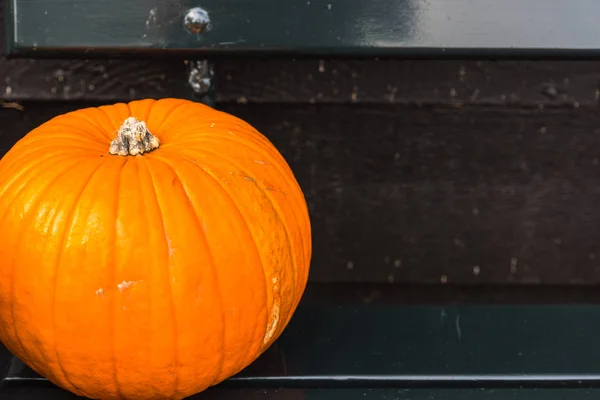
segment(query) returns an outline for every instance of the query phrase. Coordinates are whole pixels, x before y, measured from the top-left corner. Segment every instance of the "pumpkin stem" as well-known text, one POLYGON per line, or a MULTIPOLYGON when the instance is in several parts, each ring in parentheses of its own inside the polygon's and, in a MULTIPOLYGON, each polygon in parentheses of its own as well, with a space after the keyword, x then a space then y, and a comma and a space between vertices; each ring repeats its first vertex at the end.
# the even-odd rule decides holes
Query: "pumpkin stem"
POLYGON ((160 145, 158 138, 151 133, 148 129, 145 122, 139 120, 134 117, 128 117, 119 128, 117 136, 110 144, 109 152, 110 154, 122 156, 142 154, 157 149, 160 145))

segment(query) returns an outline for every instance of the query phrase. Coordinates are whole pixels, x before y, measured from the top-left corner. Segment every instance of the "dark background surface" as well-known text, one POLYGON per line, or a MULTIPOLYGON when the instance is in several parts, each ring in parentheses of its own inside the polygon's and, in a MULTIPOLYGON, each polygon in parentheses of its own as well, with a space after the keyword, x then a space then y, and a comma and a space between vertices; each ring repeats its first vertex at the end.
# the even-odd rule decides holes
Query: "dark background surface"
MULTIPOLYGON (((596 285, 600 283, 600 120, 598 105, 600 93, 600 61, 534 61, 269 60, 217 60, 217 107, 249 121, 274 142, 289 162, 305 192, 312 216, 314 249, 309 298, 356 295, 365 301, 397 298, 442 301, 493 300, 596 301, 596 285)), ((0 155, 28 131, 57 114, 83 107, 147 97, 189 97, 185 66, 182 61, 12 60, 0 59, 0 155)))

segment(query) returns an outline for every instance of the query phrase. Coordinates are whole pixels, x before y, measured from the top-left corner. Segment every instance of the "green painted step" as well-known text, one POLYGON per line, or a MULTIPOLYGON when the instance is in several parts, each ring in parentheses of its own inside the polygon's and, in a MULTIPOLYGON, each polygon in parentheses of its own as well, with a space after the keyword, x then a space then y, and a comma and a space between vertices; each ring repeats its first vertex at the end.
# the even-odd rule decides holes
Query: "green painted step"
POLYGON ((600 3, 592 0, 426 0, 284 0, 127 0, 5 0, 8 7, 7 35, 10 54, 25 56, 131 56, 139 58, 149 56, 196 57, 241 54, 336 56, 466 57, 591 57, 600 55, 600 24, 596 21, 600 11, 600 3), (200 7, 188 15, 189 9, 200 7))
MULTIPOLYGON (((596 341, 600 332, 600 305, 460 305, 456 306, 325 304, 321 305, 301 305, 282 337, 258 360, 244 371, 213 389, 214 393, 245 393, 250 399, 252 393, 270 393, 268 399, 290 398, 315 399, 327 398, 454 399, 466 394, 507 397, 485 397, 514 399, 561 398, 560 393, 567 393, 573 399, 585 399, 600 395, 600 347, 596 341)), ((40 398, 57 399, 67 398, 58 390, 13 358, 7 377, 0 388, 0 398, 5 399, 17 398, 21 393, 38 391, 40 398)))

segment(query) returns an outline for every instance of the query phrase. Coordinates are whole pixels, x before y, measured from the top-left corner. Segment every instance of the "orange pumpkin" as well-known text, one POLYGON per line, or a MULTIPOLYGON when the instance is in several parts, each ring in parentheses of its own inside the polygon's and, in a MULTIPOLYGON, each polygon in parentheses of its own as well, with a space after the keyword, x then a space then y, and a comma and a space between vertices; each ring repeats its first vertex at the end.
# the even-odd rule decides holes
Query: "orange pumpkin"
POLYGON ((198 103, 176 99, 148 100, 83 109, 56 117, 27 134, 0 161, 0 339, 14 355, 52 382, 76 394, 97 399, 182 399, 232 376, 255 360, 282 332, 296 308, 307 283, 311 253, 311 234, 308 210, 301 190, 284 158, 268 140, 246 122, 198 103))

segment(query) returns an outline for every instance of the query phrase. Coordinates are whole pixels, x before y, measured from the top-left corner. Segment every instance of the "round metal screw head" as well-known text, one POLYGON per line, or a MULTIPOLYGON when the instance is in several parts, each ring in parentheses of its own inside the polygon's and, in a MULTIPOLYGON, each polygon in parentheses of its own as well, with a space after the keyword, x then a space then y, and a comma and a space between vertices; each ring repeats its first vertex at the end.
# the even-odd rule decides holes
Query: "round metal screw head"
POLYGON ((188 10, 185 15, 184 20, 184 25, 188 32, 196 34, 202 33, 210 30, 211 26, 210 22, 210 18, 207 11, 200 7, 195 7, 188 10))

